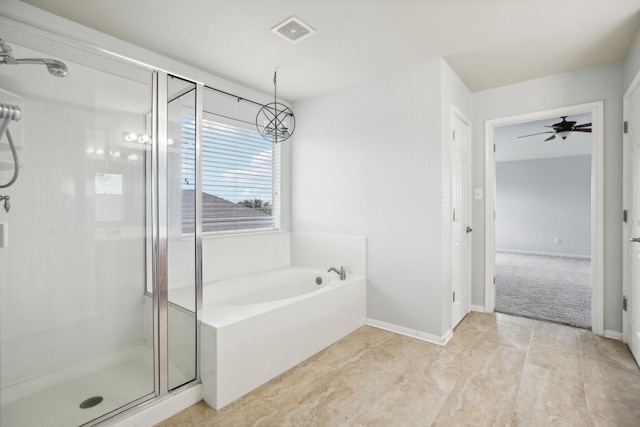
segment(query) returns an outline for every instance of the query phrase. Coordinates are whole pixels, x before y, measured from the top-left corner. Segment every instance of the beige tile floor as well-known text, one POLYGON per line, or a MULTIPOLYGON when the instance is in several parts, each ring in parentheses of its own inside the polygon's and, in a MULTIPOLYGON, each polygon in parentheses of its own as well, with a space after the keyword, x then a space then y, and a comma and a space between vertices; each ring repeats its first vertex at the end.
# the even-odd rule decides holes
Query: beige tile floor
POLYGON ((213 410, 203 402, 193 405, 158 426, 459 426, 640 426, 640 371, 626 346, 622 342, 594 336, 590 331, 501 314, 471 313, 461 322, 447 346, 442 347, 367 326, 361 328, 314 356, 219 411, 213 410))

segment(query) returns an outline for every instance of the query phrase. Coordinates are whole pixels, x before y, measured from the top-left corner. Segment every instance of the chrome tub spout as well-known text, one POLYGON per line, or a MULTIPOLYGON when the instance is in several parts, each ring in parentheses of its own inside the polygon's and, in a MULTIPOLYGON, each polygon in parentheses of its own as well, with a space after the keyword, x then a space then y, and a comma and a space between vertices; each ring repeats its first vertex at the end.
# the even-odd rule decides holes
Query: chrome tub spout
POLYGON ((345 280, 346 278, 346 272, 342 266, 341 265, 340 270, 339 270, 334 267, 329 268, 327 271, 328 272, 332 272, 332 271, 336 273, 340 276, 340 280, 345 280))

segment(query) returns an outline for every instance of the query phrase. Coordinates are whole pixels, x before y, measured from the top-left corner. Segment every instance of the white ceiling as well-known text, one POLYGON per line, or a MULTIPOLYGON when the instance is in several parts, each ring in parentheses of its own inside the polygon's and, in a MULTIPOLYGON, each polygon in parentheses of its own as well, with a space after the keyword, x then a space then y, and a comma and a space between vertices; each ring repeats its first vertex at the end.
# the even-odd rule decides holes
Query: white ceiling
MULTIPOLYGON (((496 151, 495 158, 496 162, 574 156, 591 154, 592 142, 592 133, 574 132, 564 140, 557 138, 550 141, 544 141, 554 133, 546 133, 538 135, 531 134, 553 131, 549 126, 561 121, 561 117, 550 117, 552 118, 496 127, 494 141, 496 145, 496 151)), ((577 125, 591 122, 591 113, 575 114, 567 117, 567 121, 576 121, 577 125)))
POLYGON ((282 98, 294 101, 315 96, 377 77, 398 68, 440 56, 446 60, 473 92, 624 58, 640 26, 640 0, 191 0, 183 2, 166 0, 26 0, 26 2, 89 27, 267 93, 271 93, 273 70, 278 67, 278 93, 282 98), (293 14, 318 32, 299 44, 291 44, 269 30, 293 14))

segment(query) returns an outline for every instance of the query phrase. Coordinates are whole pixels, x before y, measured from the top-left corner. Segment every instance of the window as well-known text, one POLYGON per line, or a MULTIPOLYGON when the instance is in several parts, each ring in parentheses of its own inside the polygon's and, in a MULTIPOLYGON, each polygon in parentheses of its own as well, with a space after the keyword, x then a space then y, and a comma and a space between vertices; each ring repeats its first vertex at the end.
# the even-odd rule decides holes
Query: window
MULTIPOLYGON (((279 229, 280 225, 280 147, 264 139, 256 130, 232 125, 224 122, 205 119, 203 123, 202 138, 202 233, 279 229)), ((194 184, 193 180, 194 138, 194 125, 193 118, 184 116, 183 121, 183 165, 182 169, 183 193, 183 233, 192 233, 194 229, 193 206, 193 198, 194 184)))

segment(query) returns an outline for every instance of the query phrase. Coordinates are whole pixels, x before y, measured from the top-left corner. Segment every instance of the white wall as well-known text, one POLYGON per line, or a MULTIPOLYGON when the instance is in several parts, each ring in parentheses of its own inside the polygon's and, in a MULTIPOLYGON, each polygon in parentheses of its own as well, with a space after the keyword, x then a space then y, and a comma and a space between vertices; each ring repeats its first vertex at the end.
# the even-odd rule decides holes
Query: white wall
POLYGON ((366 237, 358 236, 331 235, 323 234, 297 233, 290 233, 291 239, 291 265, 327 270, 331 267, 339 268, 343 267, 349 277, 353 275, 365 276, 367 268, 366 237))
POLYGON ((449 107, 442 113, 443 103, 466 95, 440 58, 405 68, 370 82, 296 104, 297 129, 292 149, 292 231, 367 236, 368 317, 377 320, 440 337, 450 326, 443 323, 443 313, 448 311, 448 306, 442 307, 449 288, 444 270, 441 194, 443 182, 443 121, 448 125, 449 107))
POLYGON ((496 207, 495 234, 497 250, 569 256, 590 257, 591 248, 591 155, 496 162, 496 207), (556 245, 554 238, 560 237, 560 242, 556 245))
MULTIPOLYGON (((484 122, 488 120, 600 100, 604 100, 604 254, 604 326, 605 330, 621 331, 621 306, 622 276, 620 219, 622 214, 622 138, 621 130, 623 86, 623 62, 616 62, 524 82, 481 92, 474 94, 475 107, 473 164, 474 188, 483 188, 490 183, 484 183, 484 122)), ((473 208, 474 214, 473 269, 472 304, 484 305, 484 200, 474 200, 473 208)))

